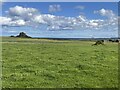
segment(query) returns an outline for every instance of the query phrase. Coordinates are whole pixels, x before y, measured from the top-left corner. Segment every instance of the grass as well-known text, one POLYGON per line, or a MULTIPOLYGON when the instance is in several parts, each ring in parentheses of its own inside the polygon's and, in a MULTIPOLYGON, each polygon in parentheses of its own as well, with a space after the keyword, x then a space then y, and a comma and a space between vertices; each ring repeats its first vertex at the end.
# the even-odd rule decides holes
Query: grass
POLYGON ((2 70, 3 68, 3 76, 2 78, 3 88, 114 88, 118 87, 118 44, 116 43, 112 43, 106 42, 106 44, 105 45, 95 46, 90 46, 95 42, 91 41, 87 41, 59 40, 35 39, 31 39, 13 38, 3 37, 2 46, 2 51, 3 65, 2 70))

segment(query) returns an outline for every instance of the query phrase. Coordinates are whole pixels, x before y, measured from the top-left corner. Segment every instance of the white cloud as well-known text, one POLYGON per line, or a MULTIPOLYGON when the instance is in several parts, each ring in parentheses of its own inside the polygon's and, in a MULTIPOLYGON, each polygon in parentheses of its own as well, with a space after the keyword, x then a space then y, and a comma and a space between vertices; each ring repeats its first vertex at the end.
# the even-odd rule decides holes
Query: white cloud
POLYGON ((93 27, 99 26, 98 25, 98 23, 92 22, 90 22, 89 25, 93 27))
MULTIPOLYGON (((91 20, 87 19, 84 15, 80 15, 76 17, 72 17, 58 16, 53 15, 49 14, 43 14, 39 13, 37 9, 33 8, 25 8, 21 6, 17 6, 10 8, 7 12, 7 17, 0 17, 0 24, 2 24, 4 26, 25 26, 25 25, 39 28, 44 25, 46 26, 48 30, 67 30, 65 29, 74 30, 89 30, 89 29, 93 30, 100 29, 102 30, 106 28, 115 29, 113 28, 117 27, 118 22, 116 21, 118 20, 116 15, 114 14, 112 10, 107 10, 103 9, 96 11, 93 12, 96 13, 97 13, 103 16, 108 17, 107 19, 95 19, 91 20), (111 15, 112 17, 112 18, 110 17, 111 15)), ((56 9, 52 11, 53 12, 57 11, 56 10, 56 9)), ((55 6, 56 7, 61 7, 59 6, 55 6)), ((51 7, 55 7, 53 6, 51 6, 51 7)))
POLYGON ((27 8, 20 6, 17 6, 9 8, 9 10, 5 12, 13 19, 24 19, 25 21, 31 19, 29 18, 35 17, 33 16, 39 13, 37 9, 33 8, 27 8))
POLYGON ((31 14, 38 12, 37 9, 33 8, 25 8, 20 6, 17 6, 10 8, 8 12, 9 12, 10 15, 18 16, 27 15, 25 14, 29 15, 33 15, 31 14))
POLYGON ((9 25, 12 20, 11 18, 5 17, 0 17, 0 25, 9 25))
POLYGON ((97 20, 89 20, 88 26, 89 25, 91 27, 95 27, 99 28, 100 27, 104 25, 102 24, 106 21, 99 19, 97 20))
POLYGON ((79 15, 77 19, 77 20, 82 21, 86 22, 84 21, 86 21, 86 17, 81 15, 79 15))
POLYGON ((44 23, 46 22, 42 19, 44 19, 42 15, 38 15, 34 17, 33 16, 33 21, 37 23, 44 23))
POLYGON ((49 5, 49 12, 56 12, 61 11, 61 6, 59 5, 49 5))
POLYGON ((24 20, 12 20, 11 18, 5 17, 0 17, 0 25, 7 26, 22 26, 26 24, 24 20))
POLYGON ((101 15, 101 16, 105 16, 109 18, 111 18, 115 16, 115 15, 112 10, 107 10, 103 8, 103 9, 96 11, 93 12, 96 13, 97 13, 101 15))
POLYGON ((26 25, 26 22, 25 21, 20 19, 21 20, 16 20, 11 22, 11 25, 14 26, 22 26, 26 25))
POLYGON ((84 6, 80 5, 78 6, 76 6, 75 9, 84 10, 86 8, 84 6))
POLYGON ((103 8, 103 9, 96 11, 93 12, 96 14, 101 14, 99 15, 109 18, 103 21, 105 22, 101 22, 101 24, 99 20, 100 25, 98 25, 105 28, 106 27, 110 29, 115 29, 113 28, 118 27, 118 16, 114 14, 114 13, 112 10, 108 10, 103 8))

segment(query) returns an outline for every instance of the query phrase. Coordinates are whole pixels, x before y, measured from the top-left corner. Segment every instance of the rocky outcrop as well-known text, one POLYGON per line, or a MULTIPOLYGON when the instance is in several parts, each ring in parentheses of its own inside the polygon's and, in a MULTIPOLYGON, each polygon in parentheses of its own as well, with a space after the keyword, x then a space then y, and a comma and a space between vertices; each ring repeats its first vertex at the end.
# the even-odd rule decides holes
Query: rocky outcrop
POLYGON ((25 34, 27 33, 21 32, 20 32, 19 35, 15 36, 17 37, 24 38, 32 38, 29 36, 25 34))

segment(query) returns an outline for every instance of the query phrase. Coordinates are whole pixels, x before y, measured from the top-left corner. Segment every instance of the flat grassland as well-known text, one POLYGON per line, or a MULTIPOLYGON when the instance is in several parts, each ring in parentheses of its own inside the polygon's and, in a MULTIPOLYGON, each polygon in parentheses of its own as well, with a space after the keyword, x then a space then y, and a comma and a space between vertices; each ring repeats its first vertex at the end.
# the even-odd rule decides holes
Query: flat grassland
POLYGON ((2 40, 2 68, 3 72, 2 81, 3 88, 114 88, 118 87, 118 45, 119 44, 115 43, 106 42, 105 45, 91 46, 96 42, 92 41, 64 40, 59 40, 37 39, 31 39, 19 38, 3 37, 2 40))

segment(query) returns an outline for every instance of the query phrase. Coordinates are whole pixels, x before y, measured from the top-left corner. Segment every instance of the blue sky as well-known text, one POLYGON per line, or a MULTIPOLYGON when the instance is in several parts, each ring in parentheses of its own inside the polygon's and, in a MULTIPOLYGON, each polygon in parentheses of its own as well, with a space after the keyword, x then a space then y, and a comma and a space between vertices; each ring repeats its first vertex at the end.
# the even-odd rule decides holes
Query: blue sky
POLYGON ((6 2, 5 4, 4 2, 3 8, 3 15, 5 15, 5 12, 4 11, 6 11, 11 7, 13 7, 17 5, 25 7, 29 7, 38 9, 40 12, 45 14, 50 13, 48 10, 49 9, 49 5, 61 5, 61 8, 62 10, 58 12, 54 13, 52 13, 52 14, 64 16, 78 16, 80 12, 83 12, 86 16, 86 17, 94 19, 92 18, 104 18, 99 15, 94 15, 93 12, 95 10, 100 10, 101 8, 113 10, 115 14, 116 13, 117 15, 118 9, 117 11, 118 7, 118 3, 116 2, 48 2, 50 3, 42 2, 6 2), (76 6, 80 6, 79 5, 86 7, 85 8, 84 10, 75 9, 76 6))
POLYGON ((4 2, 2 9, 2 13, 3 27, 2 31, 3 36, 17 35, 18 33, 22 31, 25 32, 31 36, 35 37, 39 37, 66 38, 79 38, 84 37, 82 38, 99 37, 117 37, 118 35, 117 21, 118 7, 118 3, 114 2, 73 2, 48 2, 26 2, 28 3, 22 2, 6 2, 5 4, 4 2), (29 13, 33 15, 29 17, 27 15, 29 13), (8 23, 3 23, 3 22, 7 20, 8 23), (36 10, 38 11, 33 11, 36 10))

